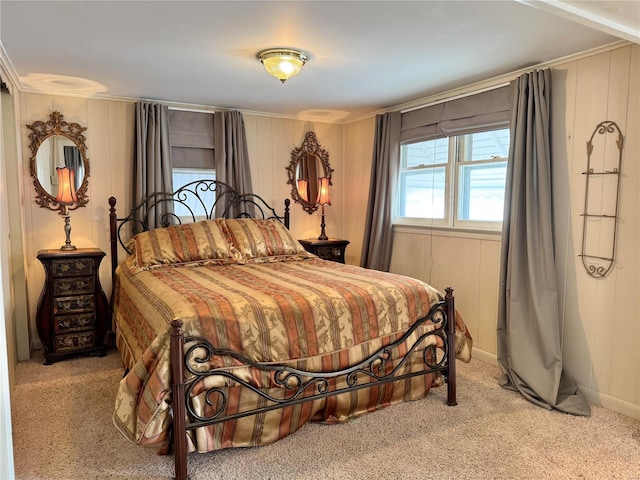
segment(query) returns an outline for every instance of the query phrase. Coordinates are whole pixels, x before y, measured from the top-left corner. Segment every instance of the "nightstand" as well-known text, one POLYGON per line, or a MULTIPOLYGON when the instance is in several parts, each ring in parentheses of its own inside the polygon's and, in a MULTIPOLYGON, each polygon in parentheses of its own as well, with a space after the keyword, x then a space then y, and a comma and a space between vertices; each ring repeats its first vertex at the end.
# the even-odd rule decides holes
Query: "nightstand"
POLYGON ((347 240, 335 239, 331 238, 327 240, 309 239, 299 240, 303 247, 309 252, 314 254, 323 259, 341 263, 345 263, 345 252, 346 248, 350 242, 347 240))
POLYGON ((106 253, 96 248, 87 248, 68 251, 55 249, 39 251, 37 257, 45 268, 46 280, 39 300, 36 320, 38 333, 44 347, 45 365, 51 364, 55 361, 68 356, 83 353, 92 353, 101 356, 105 354, 104 341, 108 326, 109 308, 108 301, 99 281, 99 266, 106 253))

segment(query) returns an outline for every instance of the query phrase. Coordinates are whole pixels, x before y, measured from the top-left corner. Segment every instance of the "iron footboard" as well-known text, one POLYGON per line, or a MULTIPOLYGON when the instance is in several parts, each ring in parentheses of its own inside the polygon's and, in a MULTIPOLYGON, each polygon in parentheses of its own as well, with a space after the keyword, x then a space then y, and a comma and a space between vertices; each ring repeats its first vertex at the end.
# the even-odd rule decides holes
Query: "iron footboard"
POLYGON ((337 371, 321 372, 304 371, 285 365, 256 363, 233 351, 216 349, 207 339, 196 337, 184 337, 181 320, 171 321, 171 355, 173 414, 173 441, 176 480, 187 480, 187 431, 202 427, 295 405, 365 388, 369 388, 420 375, 439 372, 445 377, 447 384, 447 405, 456 406, 455 333, 455 308, 452 288, 447 288, 444 299, 433 306, 427 316, 420 319, 396 341, 379 349, 367 358, 353 365, 337 371), (215 407, 213 414, 203 417, 195 410, 190 400, 192 391, 207 378, 213 376, 225 377, 257 394, 265 400, 265 405, 255 409, 225 415, 227 399, 224 389, 216 387, 205 389, 207 405, 215 407), (226 370, 216 369, 203 372, 192 366, 206 364, 212 356, 230 356, 245 366, 273 375, 274 381, 285 393, 284 398, 275 397, 258 387, 226 370), (414 332, 429 320, 436 327, 432 330, 421 334, 411 345, 407 345, 407 353, 395 360, 396 364, 387 368, 393 351, 406 344, 414 332), (398 374, 410 357, 415 354, 422 355, 424 369, 398 374), (425 340, 434 335, 440 337, 444 346, 439 357, 436 345, 425 345, 425 340))

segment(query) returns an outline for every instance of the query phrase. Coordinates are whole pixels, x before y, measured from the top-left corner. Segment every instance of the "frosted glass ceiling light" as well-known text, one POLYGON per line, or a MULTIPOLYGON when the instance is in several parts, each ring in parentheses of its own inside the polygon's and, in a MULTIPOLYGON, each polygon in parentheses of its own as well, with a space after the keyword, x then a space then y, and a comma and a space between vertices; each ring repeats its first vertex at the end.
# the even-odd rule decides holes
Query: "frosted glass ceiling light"
POLYGON ((292 49, 282 48, 269 49, 258 52, 257 57, 262 63, 267 71, 272 75, 279 79, 283 83, 288 79, 296 75, 305 64, 308 59, 308 55, 301 51, 292 49))

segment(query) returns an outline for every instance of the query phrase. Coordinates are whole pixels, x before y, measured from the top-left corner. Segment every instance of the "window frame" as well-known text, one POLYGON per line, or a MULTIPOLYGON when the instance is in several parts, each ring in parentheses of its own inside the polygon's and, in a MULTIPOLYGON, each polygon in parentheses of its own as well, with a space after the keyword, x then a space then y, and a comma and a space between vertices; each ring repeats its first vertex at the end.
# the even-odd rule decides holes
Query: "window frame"
POLYGON ((468 138, 475 133, 493 131, 508 130, 508 127, 504 127, 465 133, 465 134, 403 142, 401 145, 398 184, 395 194, 395 202, 392 221, 394 225, 432 227, 451 229, 485 231, 498 232, 502 230, 503 220, 497 221, 467 220, 460 217, 459 212, 461 193, 462 171, 464 167, 490 165, 507 164, 509 156, 478 160, 464 160, 464 153, 468 146, 468 138), (401 197, 403 190, 401 185, 402 177, 408 172, 425 171, 445 166, 444 211, 444 218, 411 217, 399 215, 400 206, 402 202, 401 197), (406 152, 405 147, 408 145, 438 140, 440 138, 448 138, 448 157, 446 165, 441 163, 432 165, 406 166, 406 152))
POLYGON ((396 204, 394 209, 393 220, 393 224, 414 225, 445 226, 449 225, 448 218, 450 217, 452 204, 449 200, 451 196, 450 192, 451 186, 447 180, 451 175, 451 159, 453 145, 448 141, 447 163, 435 163, 432 165, 421 165, 409 167, 404 167, 406 156, 402 148, 407 145, 425 142, 423 141, 416 142, 411 142, 401 145, 401 164, 398 179, 398 185, 396 195, 396 204), (444 167, 445 176, 444 199, 444 209, 443 218, 435 218, 399 216, 398 211, 400 203, 400 197, 402 190, 400 184, 403 173, 435 170, 444 167))

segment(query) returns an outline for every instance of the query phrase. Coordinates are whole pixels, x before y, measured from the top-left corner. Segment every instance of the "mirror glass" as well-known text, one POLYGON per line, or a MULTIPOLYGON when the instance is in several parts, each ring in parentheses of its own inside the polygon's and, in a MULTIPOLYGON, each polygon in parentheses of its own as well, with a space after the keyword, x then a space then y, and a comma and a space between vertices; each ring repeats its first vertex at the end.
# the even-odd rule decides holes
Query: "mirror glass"
POLYGON ((317 210, 318 206, 316 202, 318 194, 318 180, 322 177, 328 177, 331 185, 331 177, 333 170, 330 166, 328 153, 320 147, 314 132, 309 131, 305 136, 302 146, 294 149, 291 153, 291 160, 290 164, 287 168, 288 174, 288 184, 292 185, 292 199, 301 205, 303 209, 310 214, 317 210))
POLYGON ((318 179, 323 176, 324 170, 320 158, 314 154, 309 153, 300 157, 297 163, 296 170, 296 184, 298 192, 302 200, 314 203, 317 197, 318 189, 318 179))
POLYGON ((45 139, 39 147, 36 156, 36 162, 37 178, 44 190, 55 198, 57 194, 57 180, 56 167, 68 167, 73 169, 75 173, 75 187, 76 191, 81 188, 84 178, 84 166, 82 156, 79 149, 72 140, 61 135, 55 135, 45 139))
POLYGON ((57 167, 67 167, 73 169, 75 176, 75 187, 78 198, 78 202, 68 207, 69 211, 84 205, 88 202, 87 192, 89 172, 89 163, 86 153, 85 137, 83 133, 87 129, 78 124, 64 121, 63 116, 60 112, 54 111, 48 121, 38 121, 26 126, 33 132, 29 134, 31 154, 30 169, 36 193, 36 203, 42 207, 54 210, 61 210, 60 205, 56 202, 57 188, 57 167))

